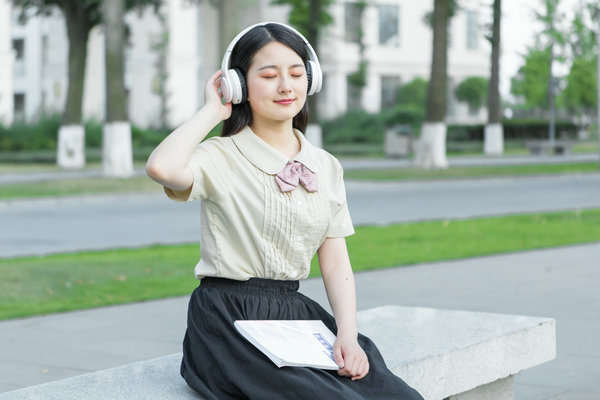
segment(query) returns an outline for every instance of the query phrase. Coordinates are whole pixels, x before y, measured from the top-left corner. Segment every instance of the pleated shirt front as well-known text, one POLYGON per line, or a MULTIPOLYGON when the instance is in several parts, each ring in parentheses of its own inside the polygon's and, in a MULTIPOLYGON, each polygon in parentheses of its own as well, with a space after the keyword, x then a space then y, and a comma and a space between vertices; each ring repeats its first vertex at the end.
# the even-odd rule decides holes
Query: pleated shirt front
POLYGON ((197 278, 208 276, 245 280, 253 277, 283 280, 305 279, 309 275, 311 259, 327 237, 343 237, 351 235, 354 231, 347 206, 342 167, 337 159, 325 151, 311 145, 298 130, 294 131, 301 144, 301 150, 292 160, 255 135, 250 128, 246 128, 231 137, 212 137, 199 144, 187 163, 194 176, 191 192, 177 192, 165 187, 165 191, 172 200, 189 201, 201 199, 201 257, 194 271, 197 278), (314 173, 318 183, 318 191, 308 193, 300 183, 293 191, 282 192, 275 180, 275 175, 281 171, 289 161, 299 161, 314 173))

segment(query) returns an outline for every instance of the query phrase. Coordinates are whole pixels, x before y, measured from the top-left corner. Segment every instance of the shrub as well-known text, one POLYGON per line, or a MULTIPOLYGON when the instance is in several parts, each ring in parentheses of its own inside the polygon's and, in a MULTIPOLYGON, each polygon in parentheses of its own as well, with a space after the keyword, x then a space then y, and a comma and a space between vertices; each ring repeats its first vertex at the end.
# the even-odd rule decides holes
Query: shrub
MULTIPOLYGON (((544 120, 533 119, 525 120, 512 119, 503 121, 504 139, 511 140, 517 140, 548 139, 548 121, 544 120)), ((449 125, 447 128, 447 139, 450 141, 483 141, 484 131, 484 125, 479 124, 475 125, 449 125)), ((555 128, 557 133, 555 137, 560 138, 576 139, 578 130, 577 125, 569 121, 557 121, 555 128)))
POLYGON ((322 124, 323 132, 323 140, 325 144, 344 143, 378 143, 383 141, 383 136, 385 128, 384 122, 381 115, 369 113, 363 110, 353 110, 343 115, 331 120, 326 121, 322 124))
POLYGON ((17 121, 8 127, 0 126, 0 151, 10 152, 28 150, 56 150, 57 134, 60 124, 60 115, 43 115, 36 124, 27 124, 21 121, 17 121))

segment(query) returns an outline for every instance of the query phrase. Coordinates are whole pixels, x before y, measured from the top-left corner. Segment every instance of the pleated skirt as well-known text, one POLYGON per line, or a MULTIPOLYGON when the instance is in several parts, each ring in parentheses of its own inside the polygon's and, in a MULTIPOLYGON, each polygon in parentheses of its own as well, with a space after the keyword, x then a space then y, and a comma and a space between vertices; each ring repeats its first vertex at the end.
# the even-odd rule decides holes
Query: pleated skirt
POLYGON ((388 369, 379 351, 371 340, 359 334, 358 341, 368 357, 370 367, 368 375, 360 380, 353 381, 347 377, 340 377, 335 371, 304 367, 278 367, 238 333, 234 326, 234 320, 295 319, 299 320, 320 319, 335 334, 337 330, 334 317, 314 301, 298 292, 299 281, 283 281, 255 278, 245 281, 205 277, 191 295, 188 311, 188 324, 183 343, 182 378, 205 400, 249 399, 254 400, 280 400, 284 399, 299 400, 350 400, 367 399, 424 400, 419 394, 388 369))

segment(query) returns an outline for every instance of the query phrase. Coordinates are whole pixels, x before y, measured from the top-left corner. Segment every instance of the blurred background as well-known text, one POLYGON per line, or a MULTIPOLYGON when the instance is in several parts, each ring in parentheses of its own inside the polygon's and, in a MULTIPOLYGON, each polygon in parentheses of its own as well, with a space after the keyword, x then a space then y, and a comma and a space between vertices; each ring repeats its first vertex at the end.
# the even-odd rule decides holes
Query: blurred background
MULTIPOLYGON (((323 91, 311 102, 311 122, 322 126, 322 146, 339 156, 384 155, 385 130, 401 124, 414 139, 419 137, 425 122, 443 122, 448 126, 444 152, 451 154, 517 154, 529 151, 525 141, 539 139, 571 140, 568 151, 597 152, 597 62, 598 2, 577 0, 499 1, 462 0, 440 2, 441 18, 434 20, 434 1, 388 0, 384 1, 298 0, 197 0, 61 1, 1 0, 0 11, 0 162, 33 160, 59 163, 66 168, 82 168, 84 160, 99 161, 102 157, 102 125, 112 121, 130 121, 132 131, 118 136, 133 135, 133 157, 142 161, 165 134, 192 116, 202 106, 204 82, 220 65, 223 51, 235 34, 248 25, 267 20, 290 23, 307 36, 317 50, 324 73, 323 91), (495 136, 486 134, 486 124, 500 124, 502 131, 495 136), (81 126, 78 139, 71 139, 66 126, 81 126), (445 27, 436 38, 434 34, 436 24, 445 27), (434 40, 445 41, 447 45, 434 48, 434 40), (494 32, 494 6, 497 14, 497 28, 494 32)), ((127 167, 104 167, 108 175, 128 174, 127 167)), ((445 160, 422 161, 417 164, 445 168, 445 160)), ((414 145, 400 155, 412 157, 419 148, 414 145)))

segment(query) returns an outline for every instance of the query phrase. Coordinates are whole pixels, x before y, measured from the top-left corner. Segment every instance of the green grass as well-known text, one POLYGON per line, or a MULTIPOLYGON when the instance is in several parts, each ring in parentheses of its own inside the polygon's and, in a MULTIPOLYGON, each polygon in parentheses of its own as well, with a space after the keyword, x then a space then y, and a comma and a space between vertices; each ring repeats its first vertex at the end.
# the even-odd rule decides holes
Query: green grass
POLYGON ((48 181, 6 184, 0 185, 0 199, 6 200, 11 199, 76 195, 112 193, 129 193, 152 192, 158 193, 162 191, 162 187, 145 176, 139 176, 131 178, 88 178, 66 179, 54 180, 48 181))
MULTIPOLYGON (((198 245, 178 245, 174 246, 158 246, 136 249, 90 252, 0 260, 0 319, 12 318, 188 294, 198 283, 193 277, 193 268, 199 256, 198 245)), ((355 234, 347 239, 350 256, 354 271, 360 271, 386 267, 463 258, 523 250, 600 241, 600 209, 594 210, 499 217, 464 220, 440 221, 400 224, 381 227, 373 226, 358 227, 355 234)), ((312 263, 311 276, 319 275, 316 259, 312 263)))
POLYGON ((585 162, 582 163, 546 164, 524 165, 488 166, 462 167, 452 167, 444 170, 436 169, 432 170, 413 168, 345 171, 344 176, 350 179, 377 180, 404 180, 427 179, 464 178, 538 175, 583 173, 589 173, 600 172, 600 164, 597 162, 585 162))

